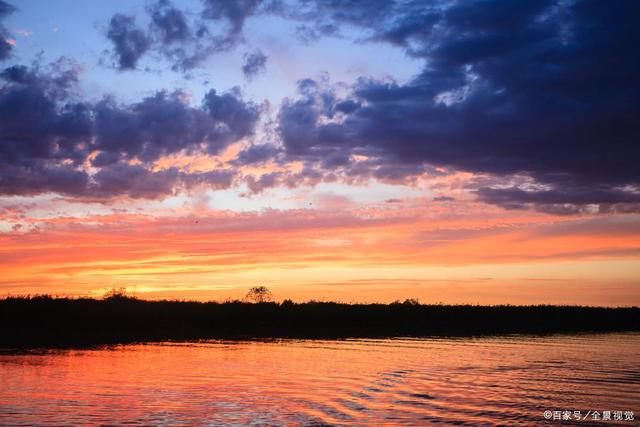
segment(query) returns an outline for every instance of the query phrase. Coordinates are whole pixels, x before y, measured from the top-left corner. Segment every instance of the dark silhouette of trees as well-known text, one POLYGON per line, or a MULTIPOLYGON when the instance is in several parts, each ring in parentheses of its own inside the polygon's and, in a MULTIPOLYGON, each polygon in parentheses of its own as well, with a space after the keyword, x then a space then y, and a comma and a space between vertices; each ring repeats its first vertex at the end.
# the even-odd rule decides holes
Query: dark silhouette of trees
POLYGON ((173 301, 169 300, 149 301, 129 296, 121 296, 98 299, 55 297, 41 295, 0 299, 0 348, 51 346, 67 346, 151 341, 216 339, 392 337, 497 335, 502 334, 532 334, 625 331, 640 331, 640 307, 615 308, 570 306, 485 306, 433 304, 425 305, 412 301, 387 304, 350 304, 312 301, 301 303, 286 300, 281 303, 264 301, 271 296, 266 288, 258 287, 250 295, 257 296, 256 303, 235 300, 224 302, 173 301))
POLYGON ((246 300, 252 302, 257 303, 261 303, 270 302, 272 299, 272 293, 267 287, 263 286, 253 286, 248 292, 245 297, 246 300))

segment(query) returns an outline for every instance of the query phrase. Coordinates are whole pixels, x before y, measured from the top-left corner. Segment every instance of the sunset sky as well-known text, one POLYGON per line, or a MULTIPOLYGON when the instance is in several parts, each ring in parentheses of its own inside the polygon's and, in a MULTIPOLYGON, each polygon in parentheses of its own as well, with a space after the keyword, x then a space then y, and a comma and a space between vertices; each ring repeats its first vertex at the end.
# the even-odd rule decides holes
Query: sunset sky
POLYGON ((410 298, 436 303, 640 305, 640 1, 602 1, 222 0, 0 1, 0 296, 38 293, 100 296, 113 287, 123 287, 143 298, 225 299, 242 297, 252 285, 267 285, 277 300, 389 301, 410 298))

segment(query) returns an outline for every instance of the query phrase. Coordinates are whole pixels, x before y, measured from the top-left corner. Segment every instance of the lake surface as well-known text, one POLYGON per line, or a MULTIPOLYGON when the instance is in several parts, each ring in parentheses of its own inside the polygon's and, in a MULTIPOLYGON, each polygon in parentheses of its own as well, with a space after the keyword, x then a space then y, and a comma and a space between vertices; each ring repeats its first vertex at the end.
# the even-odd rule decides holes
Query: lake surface
MULTIPOLYGON (((523 337, 403 339, 325 341, 285 340, 266 342, 242 342, 172 343, 112 346, 88 350, 60 350, 0 355, 0 425, 177 425, 493 425, 498 424, 531 426, 540 424, 571 425, 638 425, 640 406, 640 334, 636 333, 584 335, 559 335, 548 337, 523 337), (544 411, 571 411, 571 420, 545 421, 544 411), (602 416, 609 410, 612 420, 593 420, 594 410, 602 416), (625 411, 633 411, 635 421, 625 420, 625 411), (576 411, 587 419, 578 421, 576 411)), ((550 412, 547 416, 566 416, 570 413, 550 412)))

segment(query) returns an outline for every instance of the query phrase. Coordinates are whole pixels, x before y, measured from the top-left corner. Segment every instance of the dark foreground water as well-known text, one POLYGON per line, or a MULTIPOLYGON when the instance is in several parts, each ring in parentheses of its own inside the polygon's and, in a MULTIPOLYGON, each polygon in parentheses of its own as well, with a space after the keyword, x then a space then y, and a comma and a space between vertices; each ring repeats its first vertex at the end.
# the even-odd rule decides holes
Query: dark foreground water
POLYGON ((12 354, 6 351, 0 355, 0 424, 5 425, 312 425, 541 425, 638 425, 640 406, 640 333, 488 338, 305 341, 176 343, 113 346, 90 350, 62 350, 12 354))

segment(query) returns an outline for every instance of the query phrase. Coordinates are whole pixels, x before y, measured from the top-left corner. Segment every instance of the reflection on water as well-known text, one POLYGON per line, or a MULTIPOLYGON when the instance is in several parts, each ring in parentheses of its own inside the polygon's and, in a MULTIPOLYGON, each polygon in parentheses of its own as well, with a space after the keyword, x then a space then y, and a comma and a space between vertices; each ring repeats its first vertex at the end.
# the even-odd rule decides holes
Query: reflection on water
MULTIPOLYGON (((70 350, 0 355, 0 425, 184 424, 197 425, 492 425, 499 423, 528 426, 546 423, 543 416, 544 410, 597 411, 634 411, 637 424, 640 402, 640 333, 621 334, 447 339, 360 339, 341 341, 300 341, 173 343, 117 346, 92 350, 70 350)), ((586 421, 555 421, 556 425, 564 424, 591 425, 599 423, 590 418, 586 421)), ((624 420, 598 421, 603 425, 634 425, 624 420)))

